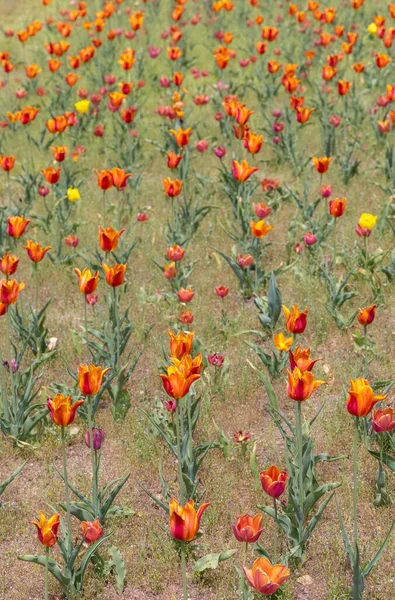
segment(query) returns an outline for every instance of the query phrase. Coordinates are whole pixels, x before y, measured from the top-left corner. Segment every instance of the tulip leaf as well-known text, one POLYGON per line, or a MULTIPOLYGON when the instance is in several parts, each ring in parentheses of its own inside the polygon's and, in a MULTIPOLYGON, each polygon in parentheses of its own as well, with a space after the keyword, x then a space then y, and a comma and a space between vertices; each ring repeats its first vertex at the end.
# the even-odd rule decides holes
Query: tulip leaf
POLYGON ((270 277, 268 292, 268 310, 270 321, 270 327, 273 329, 276 325, 280 316, 281 312, 282 300, 281 294, 276 282, 275 276, 273 270, 270 277))
POLYGON ((121 479, 117 486, 111 491, 106 500, 100 507, 100 521, 103 522, 107 513, 111 506, 115 498, 121 490, 129 478, 130 477, 130 473, 125 476, 125 477, 121 479))
POLYGON ((136 479, 136 482, 143 491, 159 506, 169 514, 170 510, 169 511, 169 506, 167 506, 160 500, 148 491, 145 487, 140 481, 136 479))
POLYGON ((344 545, 352 567, 354 566, 355 560, 355 554, 345 530, 344 523, 338 502, 337 497, 336 498, 336 504, 338 515, 340 527, 344 545))
POLYGON ((101 545, 111 536, 106 535, 94 543, 89 546, 83 557, 79 568, 75 575, 76 580, 78 588, 82 590, 82 584, 85 572, 86 569, 92 557, 96 552, 101 545))
POLYGON ((325 494, 329 491, 333 490, 337 488, 342 484, 339 483, 328 483, 315 488, 314 490, 309 493, 305 500, 303 509, 306 516, 312 509, 318 500, 325 494))
POLYGON ((373 457, 382 462, 387 466, 389 467, 391 471, 395 472, 395 458, 390 455, 386 453, 382 453, 382 455, 378 452, 370 450, 369 451, 369 452, 373 457))
MULTIPOLYGON (((49 571, 57 580, 61 585, 63 589, 67 589, 70 583, 70 578, 66 577, 63 575, 60 567, 54 559, 48 556, 48 567, 49 571)), ((45 567, 47 558, 43 555, 38 556, 30 555, 24 555, 17 558, 23 561, 35 563, 45 567)))
POLYGON ((0 498, 8 486, 20 473, 26 464, 26 460, 22 465, 18 467, 10 477, 0 484, 0 498))
POLYGON ((304 543, 308 540, 323 514, 326 507, 334 496, 335 492, 332 492, 321 504, 318 509, 316 514, 312 518, 306 527, 304 531, 304 536, 303 534, 304 543))
POLYGON ((116 590, 119 595, 123 592, 125 580, 126 571, 125 570, 125 564, 121 554, 119 550, 115 546, 111 546, 109 550, 109 554, 110 554, 113 566, 113 570, 115 575, 116 590))
POLYGON ((365 577, 367 576, 376 565, 380 559, 385 549, 395 525, 395 519, 394 519, 388 532, 379 549, 373 559, 367 564, 363 570, 363 573, 365 577))
POLYGON ((216 569, 220 563, 231 558, 235 554, 239 551, 236 549, 231 550, 227 550, 217 554, 209 554, 204 556, 196 562, 193 571, 196 572, 202 572, 208 569, 216 569))

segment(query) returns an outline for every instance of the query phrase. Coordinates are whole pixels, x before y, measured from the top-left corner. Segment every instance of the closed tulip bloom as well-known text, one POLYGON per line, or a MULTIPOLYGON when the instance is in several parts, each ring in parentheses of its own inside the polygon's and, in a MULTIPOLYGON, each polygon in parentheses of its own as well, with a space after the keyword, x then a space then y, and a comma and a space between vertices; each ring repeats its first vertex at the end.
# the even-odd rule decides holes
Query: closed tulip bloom
POLYGON ((176 266, 175 262, 171 262, 170 264, 165 264, 163 267, 163 272, 166 279, 172 279, 176 277, 177 275, 176 266))
POLYGON ((293 343, 294 339, 293 337, 285 338, 284 334, 281 331, 278 335, 274 334, 273 337, 273 341, 276 348, 278 350, 281 352, 288 352, 293 343))
POLYGON ((119 231, 114 230, 112 227, 104 228, 99 226, 99 244, 101 249, 106 252, 113 252, 117 247, 120 237, 125 231, 124 229, 119 231))
POLYGON ((183 248, 178 245, 173 245, 168 248, 167 247, 166 254, 168 259, 174 262, 177 262, 181 260, 184 256, 185 251, 183 248))
POLYGON ((263 137, 262 135, 258 135, 254 133, 247 132, 246 136, 243 143, 244 146, 250 154, 256 154, 261 150, 263 142, 263 137))
POLYGON ((114 288, 119 286, 123 284, 124 280, 125 271, 126 271, 127 264, 117 264, 113 266, 109 267, 103 261, 102 266, 105 273, 105 277, 107 284, 114 288))
POLYGON ((84 99, 79 101, 74 104, 76 111, 80 114, 84 114, 88 112, 90 107, 90 101, 86 99, 84 99))
POLYGON ((58 537, 58 530, 60 523, 60 514, 55 514, 48 519, 48 522, 44 514, 41 510, 40 515, 39 521, 31 521, 30 523, 35 525, 37 528, 38 537, 41 543, 48 548, 52 547, 56 544, 58 537))
POLYGON ((376 312, 376 305, 371 305, 370 307, 364 308, 359 309, 358 315, 357 316, 358 320, 361 325, 365 326, 369 325, 374 321, 376 312))
POLYGON ((316 170, 319 174, 323 174, 327 172, 329 168, 332 158, 323 156, 319 158, 313 157, 313 162, 316 170))
POLYGON ((170 132, 173 136, 177 145, 180 147, 183 147, 188 145, 192 129, 190 128, 184 130, 180 128, 176 131, 172 129, 171 128, 170 132))
POLYGON ((46 180, 49 184, 54 185, 59 181, 60 177, 60 171, 61 171, 60 167, 59 167, 55 169, 52 167, 50 167, 46 169, 40 169, 43 174, 46 180))
POLYGON ((173 364, 167 367, 166 374, 161 374, 163 388, 169 396, 176 400, 181 399, 187 395, 191 386, 196 380, 200 378, 200 372, 192 372, 198 370, 199 370, 199 364, 193 365, 193 361, 189 355, 184 354, 181 359, 173 358, 172 360, 173 364))
POLYGON ((78 375, 78 383, 81 393, 85 396, 93 396, 97 394, 100 390, 102 385, 102 381, 104 376, 111 368, 102 369, 102 366, 96 366, 91 363, 90 365, 84 364, 79 366, 78 375))
POLYGON ((240 254, 240 255, 237 256, 237 260, 240 267, 242 268, 246 268, 254 264, 254 258, 249 254, 244 255, 244 256, 240 254))
POLYGON ((17 302, 20 291, 22 291, 25 286, 24 282, 18 283, 17 281, 12 279, 8 280, 4 279, 0 281, 0 303, 8 306, 17 302))
POLYGON ((271 208, 269 207, 264 203, 256 203, 258 204, 253 204, 253 208, 255 213, 258 218, 263 219, 264 219, 271 214, 271 208))
POLYGON ((23 247, 27 250, 27 252, 29 257, 32 262, 37 263, 42 261, 46 254, 52 247, 49 246, 44 248, 39 244, 32 241, 33 240, 28 240, 27 245, 23 247))
POLYGON ((13 275, 16 271, 18 266, 19 260, 17 257, 6 252, 5 254, 0 261, 0 269, 3 274, 7 276, 13 275))
MULTIPOLYGON (((100 450, 102 446, 104 439, 104 431, 101 429, 94 427, 92 428, 93 438, 93 449, 96 451, 100 450)), ((85 439, 84 437, 85 445, 89 448, 91 447, 91 443, 90 441, 91 437, 91 433, 88 429, 85 434, 85 439)))
POLYGON ((190 288, 181 288, 176 294, 180 302, 187 303, 191 302, 195 296, 195 292, 190 288))
POLYGON ((10 216, 7 220, 8 225, 7 226, 7 234, 11 237, 18 239, 24 232, 27 226, 30 222, 30 220, 25 220, 23 216, 10 216))
POLYGON ((379 395, 375 396, 373 391, 366 379, 361 377, 355 380, 350 380, 351 388, 348 392, 348 396, 346 404, 346 408, 351 415, 358 417, 364 417, 369 414, 376 403, 386 398, 386 395, 379 395))
POLYGON ((187 311, 183 311, 178 319, 183 325, 192 324, 194 319, 193 313, 189 310, 187 311))
POLYGON ((103 170, 101 171, 95 170, 97 177, 97 183, 98 187, 104 191, 108 190, 109 189, 113 186, 113 181, 112 174, 110 170, 103 170))
POLYGON ((81 524, 81 530, 84 540, 87 544, 91 544, 101 539, 103 535, 103 527, 101 527, 98 517, 93 522, 87 521, 83 521, 81 524))
POLYGON ((73 423, 75 418, 78 407, 82 405, 85 401, 79 400, 71 404, 71 396, 65 396, 62 394, 58 394, 52 398, 48 398, 47 403, 51 418, 54 423, 59 426, 65 427, 73 423))
POLYGON ((255 222, 250 222, 251 234, 255 237, 259 239, 265 237, 269 231, 273 229, 273 227, 265 223, 264 219, 259 220, 261 221, 255 222))
POLYGON ((310 348, 301 349, 298 345, 294 353, 290 349, 289 353, 290 365, 291 370, 294 370, 297 366, 302 373, 308 371, 312 371, 314 366, 317 361, 322 360, 320 358, 313 360, 310 359, 310 348))
POLYGON ((348 81, 341 80, 339 79, 337 83, 338 89, 338 94, 341 96, 347 95, 349 92, 352 86, 352 83, 348 81))
POLYGON ((173 151, 167 153, 167 164, 168 168, 173 169, 177 168, 183 157, 180 155, 178 155, 173 151))
POLYGON ((287 394, 289 398, 299 402, 307 400, 318 387, 327 383, 322 380, 315 380, 313 375, 310 371, 302 372, 297 366, 292 371, 288 371, 288 377, 287 394))
POLYGON ((15 157, 12 155, 8 156, 4 156, 0 155, 0 167, 6 172, 10 172, 13 170, 15 163, 15 157))
POLYGON ((372 214, 367 213, 363 213, 360 218, 358 224, 360 228, 370 231, 375 227, 378 217, 372 214))
POLYGON ((346 205, 346 198, 335 198, 329 202, 329 209, 330 213, 334 218, 338 218, 342 216, 344 214, 346 205))
POLYGON ((97 270, 93 275, 89 269, 85 268, 82 272, 77 268, 73 269, 77 275, 79 284, 80 293, 89 294, 93 293, 96 289, 98 284, 99 278, 99 274, 97 270))
POLYGON ((260 473, 260 479, 263 491, 271 497, 276 498, 280 497, 284 491, 289 477, 286 471, 282 471, 277 467, 273 465, 268 468, 260 473))
POLYGON ((68 148, 67 146, 59 146, 55 147, 51 147, 52 152, 54 157, 54 160, 58 162, 62 162, 65 160, 68 148))
POLYGON ((183 184, 182 181, 178 180, 179 179, 172 180, 169 178, 162 179, 165 194, 169 197, 172 198, 176 197, 181 193, 183 184))
POLYGON ((232 524, 232 528, 237 541, 247 543, 255 543, 259 538, 263 530, 262 525, 263 521, 263 517, 261 514, 257 514, 254 516, 247 514, 238 517, 236 524, 232 524))
POLYGON ((250 586, 260 593, 268 596, 274 594, 290 576, 290 570, 281 564, 272 565, 268 559, 260 556, 260 558, 256 559, 251 570, 243 566, 245 576, 250 586))
POLYGON ((195 538, 199 530, 201 518, 204 512, 210 505, 210 503, 206 503, 201 506, 197 512, 194 507, 194 501, 190 500, 184 507, 177 502, 174 498, 172 498, 169 505, 170 511, 170 533, 173 539, 184 542, 190 542, 195 538))
POLYGON ((222 286, 220 286, 215 288, 216 293, 220 298, 224 298, 228 295, 229 291, 229 288, 222 286))
POLYGON ((283 306, 283 310, 286 318, 286 327, 289 332, 295 334, 300 334, 304 332, 307 323, 307 319, 308 309, 301 313, 296 305, 294 305, 291 312, 287 307, 283 306))
POLYGON ((387 432, 392 430, 395 428, 394 411, 392 408, 387 408, 383 410, 382 409, 374 410, 372 416, 372 429, 377 433, 387 432))
POLYGON ((74 203, 80 200, 80 194, 78 188, 70 187, 69 187, 67 191, 67 197, 69 201, 69 202, 74 203))
POLYGON ((296 110, 296 114, 297 122, 304 124, 309 121, 311 115, 315 109, 309 109, 305 107, 297 107, 296 110))
POLYGON ((306 232, 308 233, 304 234, 303 239, 306 246, 311 246, 316 244, 317 242, 317 236, 312 232, 306 232))
POLYGON ((118 189, 124 189, 126 186, 128 178, 132 176, 132 174, 130 173, 126 173, 124 169, 117 168, 113 168, 110 172, 111 173, 112 181, 113 186, 117 188, 118 189))
POLYGON ((241 182, 247 181, 254 172, 258 171, 258 167, 250 167, 247 162, 248 161, 243 160, 240 164, 238 161, 234 160, 232 162, 232 171, 233 177, 236 181, 241 182))

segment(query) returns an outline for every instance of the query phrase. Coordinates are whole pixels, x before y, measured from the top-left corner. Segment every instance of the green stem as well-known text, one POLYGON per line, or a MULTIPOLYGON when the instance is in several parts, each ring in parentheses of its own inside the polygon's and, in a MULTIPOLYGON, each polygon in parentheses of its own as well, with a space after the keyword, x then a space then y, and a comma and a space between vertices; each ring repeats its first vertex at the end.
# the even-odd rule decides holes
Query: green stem
POLYGON ((116 323, 116 345, 115 343, 116 351, 116 363, 117 371, 119 367, 120 351, 120 327, 119 306, 117 294, 117 288, 113 286, 114 302, 114 312, 116 323))
POLYGON ((48 600, 49 597, 48 592, 48 576, 49 570, 48 566, 49 558, 49 547, 46 547, 45 552, 45 600, 48 600))
POLYGON ((176 421, 176 425, 177 447, 178 473, 180 492, 180 502, 183 507, 185 500, 184 491, 184 484, 182 474, 182 460, 181 453, 180 430, 180 422, 181 418, 180 407, 180 400, 176 401, 177 405, 176 412, 177 410, 176 421))
POLYGON ((16 417, 18 407, 17 402, 16 392, 14 384, 14 375, 12 365, 12 345, 11 341, 12 331, 11 316, 10 312, 11 308, 9 305, 6 312, 7 316, 8 340, 8 357, 12 396, 12 405, 14 414, 16 417))
POLYGON ((188 600, 187 576, 186 569, 186 564, 185 547, 185 543, 182 543, 181 548, 181 568, 182 572, 183 592, 184 600, 188 600))
POLYGON ((273 548, 273 554, 274 564, 278 563, 277 562, 277 505, 276 498, 273 498, 274 516, 274 527, 273 548))
POLYGON ((192 420, 191 413, 191 408, 192 400, 190 395, 189 393, 186 400, 187 402, 187 407, 188 429, 188 437, 189 451, 191 457, 192 455, 193 441, 192 420))
POLYGON ((368 236, 364 236, 364 264, 366 270, 368 267, 368 236))
POLYGON ((35 290, 35 312, 37 316, 38 310, 38 292, 39 288, 38 275, 38 264, 36 263, 34 263, 34 270, 35 290))
POLYGON ((86 296, 87 295, 83 294, 84 310, 84 320, 85 332, 86 352, 86 360, 88 363, 89 357, 89 337, 88 328, 87 309, 87 305, 86 296))
POLYGON ((354 532, 354 548, 356 554, 358 543, 358 513, 357 509, 358 489, 358 466, 357 455, 359 436, 359 419, 360 418, 356 417, 354 427, 353 454, 353 510, 354 532))
POLYGON ((92 406, 93 398, 88 400, 88 426, 90 438, 90 453, 91 457, 92 479, 92 502, 94 509, 95 513, 95 517, 98 516, 98 506, 97 491, 98 487, 97 482, 97 475, 95 455, 95 451, 93 445, 93 434, 92 411, 92 406))
POLYGON ((367 344, 368 340, 367 335, 367 327, 365 324, 363 328, 364 334, 364 358, 363 373, 363 377, 366 379, 368 375, 368 348, 367 344))
POLYGON ((299 522, 299 542, 301 542, 303 538, 304 505, 304 497, 303 474, 303 450, 302 427, 302 415, 301 402, 296 401, 296 424, 297 446, 298 456, 299 496, 299 504, 301 515, 299 522))
POLYGON ((334 228, 333 233, 334 243, 334 247, 333 266, 335 282, 336 284, 336 277, 337 265, 336 261, 337 253, 337 243, 336 226, 337 220, 335 217, 334 222, 334 228))
POLYGON ((67 519, 68 541, 68 553, 70 557, 72 550, 72 537, 71 514, 70 505, 69 488, 67 470, 66 446, 65 441, 65 427, 62 426, 61 429, 62 450, 63 468, 63 475, 65 487, 65 493, 67 513, 67 519))
POLYGON ((4 361, 2 352, 0 347, 0 380, 2 404, 3 414, 6 421, 10 421, 10 414, 8 402, 7 389, 5 380, 4 369, 4 361))

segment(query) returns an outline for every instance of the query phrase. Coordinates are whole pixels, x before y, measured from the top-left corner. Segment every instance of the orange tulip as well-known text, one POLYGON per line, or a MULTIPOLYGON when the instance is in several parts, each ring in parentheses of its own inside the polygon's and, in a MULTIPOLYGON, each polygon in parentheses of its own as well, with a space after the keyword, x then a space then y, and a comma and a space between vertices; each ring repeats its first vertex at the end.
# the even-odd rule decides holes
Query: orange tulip
POLYGON ((305 107, 297 107, 296 110, 296 114, 297 122, 304 124, 309 121, 309 119, 315 108, 311 109, 309 109, 305 107))
POLYGON ((391 62, 391 58, 386 54, 377 53, 376 58, 376 63, 377 67, 381 69, 385 67, 391 62))
POLYGON ((323 174, 327 172, 329 168, 332 158, 326 157, 321 157, 319 158, 313 157, 313 162, 317 172, 320 174, 323 174))
POLYGON ((243 142, 244 146, 250 154, 256 154, 261 150, 263 142, 263 137, 262 135, 258 135, 254 133, 247 132, 247 133, 243 142))
POLYGON ((318 387, 326 382, 322 380, 315 380, 313 374, 309 371, 303 372, 297 367, 295 367, 292 372, 288 370, 288 377, 287 394, 289 398, 299 402, 307 400, 318 387))
POLYGON ((239 105, 236 109, 235 114, 235 118, 237 123, 242 126, 246 124, 250 117, 250 116, 254 114, 254 111, 248 110, 246 106, 244 105, 239 105))
POLYGON ((179 164, 183 157, 180 155, 176 155, 175 151, 171 151, 167 153, 167 164, 168 168, 173 169, 177 168, 179 164))
POLYGON ((37 527, 38 537, 41 543, 48 548, 52 547, 56 544, 58 537, 58 530, 60 523, 60 514, 55 514, 48 519, 48 522, 44 514, 41 510, 40 515, 39 521, 31 521, 30 523, 35 525, 37 527))
POLYGON ((177 292, 177 296, 180 302, 187 303, 191 302, 192 301, 195 294, 195 292, 193 292, 191 288, 182 288, 177 292))
POLYGON ((65 427, 73 423, 75 418, 78 407, 82 405, 85 401, 79 400, 72 404, 71 397, 58 394, 52 398, 48 398, 47 405, 50 412, 50 417, 55 424, 62 427, 65 427))
POLYGON ((61 169, 59 167, 55 169, 52 167, 50 167, 46 169, 40 169, 43 174, 47 182, 52 185, 56 184, 59 181, 61 169))
POLYGON ((114 168, 109 172, 111 173, 112 181, 113 186, 117 188, 118 189, 124 189, 126 186, 128 178, 132 176, 132 174, 130 173, 126 173, 125 170, 118 168, 114 168))
POLYGON ((364 308, 359 309, 358 315, 357 316, 359 323, 365 327, 373 322, 375 318, 376 310, 376 305, 371 305, 370 307, 364 308))
POLYGON ((4 275, 8 276, 12 275, 16 272, 19 261, 19 259, 14 255, 10 255, 7 251, 6 253, 2 258, 0 261, 0 269, 4 275))
POLYGON ((356 417, 364 417, 369 414, 376 403, 386 398, 386 395, 379 395, 375 396, 373 391, 366 379, 361 377, 356 380, 350 380, 351 385, 351 389, 348 391, 349 395, 347 399, 346 406, 347 409, 350 414, 356 417))
POLYGON ((124 230, 117 231, 112 228, 113 227, 103 228, 99 225, 99 244, 101 249, 106 252, 113 252, 117 247, 119 240, 120 236, 126 231, 124 230))
POLYGON ((185 252, 183 248, 178 245, 173 245, 168 248, 167 247, 166 254, 168 259, 172 261, 177 262, 181 261, 184 256, 185 252))
POLYGON ((260 557, 255 560, 251 570, 243 566, 244 573, 249 585, 260 593, 266 595, 273 595, 280 587, 290 576, 290 570, 281 564, 272 565, 268 559, 263 557, 260 557))
POLYGON ((286 471, 282 471, 277 467, 273 465, 268 468, 260 473, 260 479, 262 487, 266 494, 273 498, 277 498, 281 496, 285 489, 287 482, 289 476, 286 471))
POLYGON ((93 276, 89 269, 85 268, 82 272, 76 267, 74 270, 78 277, 79 286, 80 292, 86 294, 90 294, 94 292, 98 284, 99 274, 97 270, 93 276))
POLYGON ((349 92, 352 86, 352 83, 348 81, 341 80, 339 79, 337 83, 338 87, 338 94, 341 96, 347 95, 349 92))
POLYGON ((170 337, 170 353, 171 357, 175 357, 181 359, 183 355, 187 354, 191 354, 192 350, 193 340, 194 336, 194 332, 186 332, 180 331, 177 335, 169 330, 166 330, 170 337))
POLYGON ((20 119, 19 117, 20 122, 24 125, 26 125, 33 121, 36 117, 40 110, 33 107, 29 106, 24 108, 20 111, 20 119))
POLYGON ((302 373, 308 371, 312 371, 313 367, 317 361, 322 360, 321 358, 310 361, 310 348, 302 349, 298 346, 293 354, 292 350, 289 351, 290 365, 291 370, 294 370, 297 366, 302 373))
POLYGON ((27 245, 23 247, 27 250, 27 252, 29 257, 32 262, 36 263, 41 262, 46 254, 52 247, 49 246, 44 248, 39 244, 32 241, 33 240, 28 240, 27 245))
POLYGON ((51 119, 46 122, 46 126, 50 133, 54 134, 57 133, 63 133, 67 127, 68 123, 66 117, 63 115, 59 115, 61 116, 56 116, 52 119, 51 119))
POLYGON ((335 198, 329 202, 329 207, 330 213, 334 218, 338 218, 342 216, 344 214, 346 205, 346 198, 342 198, 342 199, 335 198))
POLYGON ((99 171, 95 169, 96 174, 98 179, 97 184, 103 191, 107 190, 111 188, 113 184, 113 180, 112 173, 110 170, 105 170, 99 171))
POLYGON ((264 219, 263 219, 256 222, 250 222, 251 233, 254 237, 258 238, 262 238, 266 236, 269 231, 273 229, 273 227, 269 225, 266 225, 264 219))
POLYGON ((107 284, 114 288, 120 286, 123 282, 127 264, 117 264, 113 266, 109 267, 103 261, 102 266, 105 273, 105 277, 107 284))
POLYGON ((59 146, 55 147, 51 147, 52 152, 54 157, 54 160, 58 162, 62 162, 65 160, 68 148, 67 146, 59 146))
POLYGON ((85 396, 94 396, 99 392, 102 385, 103 376, 110 370, 109 368, 103 369, 99 366, 95 366, 91 363, 90 365, 84 364, 79 366, 78 375, 78 383, 81 393, 85 396))
POLYGON ((395 429, 394 412, 393 408, 387 408, 383 410, 382 409, 374 410, 372 416, 372 428, 376 433, 380 433, 390 431, 395 429))
POLYGON ((261 514, 257 514, 254 516, 247 514, 238 517, 236 524, 232 524, 232 528, 237 541, 247 543, 256 543, 260 536, 263 531, 262 525, 263 521, 263 517, 261 514))
POLYGON ((169 179, 171 178, 165 178, 167 179, 162 179, 162 182, 164 187, 164 191, 167 196, 171 198, 177 197, 181 192, 182 190, 183 182, 177 179, 173 180, 169 179))
POLYGON ((17 302, 20 291, 24 289, 25 285, 24 282, 19 283, 15 280, 8 280, 2 279, 0 282, 0 303, 8 306, 17 302))
POLYGON ((283 310, 286 318, 286 324, 287 330, 291 333, 296 334, 300 334, 304 332, 307 323, 307 319, 308 309, 301 313, 299 312, 298 308, 295 304, 290 312, 287 307, 283 306, 283 310))
POLYGON ((180 147, 184 147, 188 145, 192 129, 190 128, 184 130, 180 128, 176 131, 172 129, 171 128, 170 133, 173 135, 177 145, 180 147))
POLYGON ((173 365, 177 367, 177 369, 185 374, 185 376, 195 374, 200 374, 203 368, 203 362, 201 352, 193 358, 188 354, 184 354, 180 359, 174 356, 170 357, 173 365))
POLYGON ((174 279, 177 275, 176 267, 175 262, 171 262, 170 264, 165 264, 163 267, 163 272, 166 279, 174 279))
POLYGON ((210 505, 210 503, 206 503, 201 506, 197 512, 194 507, 194 501, 190 500, 183 508, 174 498, 172 498, 169 505, 170 511, 170 535, 176 540, 184 542, 190 542, 195 538, 199 530, 201 518, 204 512, 210 505))
POLYGON ((0 167, 6 172, 10 172, 13 170, 15 163, 15 157, 12 155, 8 156, 4 156, 0 155, 0 167))
POLYGON ((290 337, 286 339, 283 333, 279 333, 278 335, 274 334, 273 339, 274 344, 277 350, 281 351, 282 352, 287 352, 293 344, 294 338, 290 337))
POLYGON ((163 388, 168 395, 174 399, 177 400, 181 399, 187 395, 191 386, 196 380, 200 378, 200 374, 196 372, 191 372, 193 365, 192 360, 189 355, 184 354, 180 361, 174 357, 172 365, 168 366, 166 370, 166 374, 161 374, 163 388), (173 364, 176 360, 178 364, 173 364))
POLYGON ((7 233, 9 236, 17 239, 21 237, 30 221, 31 220, 25 220, 23 216, 9 216, 7 221, 8 225, 7 228, 7 233))
POLYGON ((87 521, 83 521, 81 524, 81 530, 85 543, 90 544, 94 543, 103 537, 103 527, 101 527, 98 517, 93 522, 87 521))
POLYGON ((254 172, 258 171, 258 167, 250 167, 245 159, 240 163, 234 159, 232 162, 232 173, 235 180, 239 182, 243 182, 247 181, 254 172))

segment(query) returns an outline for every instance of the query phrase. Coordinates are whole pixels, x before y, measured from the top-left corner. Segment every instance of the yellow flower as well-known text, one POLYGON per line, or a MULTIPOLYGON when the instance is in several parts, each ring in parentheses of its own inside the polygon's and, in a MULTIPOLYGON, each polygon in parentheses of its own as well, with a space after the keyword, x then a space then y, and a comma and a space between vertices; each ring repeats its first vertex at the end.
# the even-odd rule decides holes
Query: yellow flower
POLYGON ((359 222, 359 226, 364 229, 372 230, 374 228, 378 218, 377 216, 367 213, 363 213, 360 218, 359 222))
POLYGON ((69 187, 67 193, 67 197, 70 202, 77 202, 80 198, 80 194, 78 188, 69 187))
POLYGON ((282 352, 287 352, 290 348, 292 346, 293 342, 294 341, 292 337, 286 338, 285 337, 283 333, 279 333, 278 335, 274 335, 273 338, 274 346, 275 344, 276 349, 282 352))
POLYGON ((370 23, 367 29, 367 30, 371 35, 375 35, 377 32, 377 25, 373 22, 371 23, 370 23))
POLYGON ((74 106, 78 113, 83 114, 88 112, 90 107, 90 101, 88 100, 81 100, 77 102, 76 102, 74 106))

